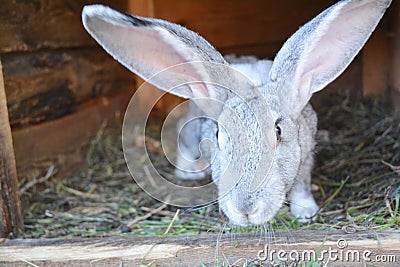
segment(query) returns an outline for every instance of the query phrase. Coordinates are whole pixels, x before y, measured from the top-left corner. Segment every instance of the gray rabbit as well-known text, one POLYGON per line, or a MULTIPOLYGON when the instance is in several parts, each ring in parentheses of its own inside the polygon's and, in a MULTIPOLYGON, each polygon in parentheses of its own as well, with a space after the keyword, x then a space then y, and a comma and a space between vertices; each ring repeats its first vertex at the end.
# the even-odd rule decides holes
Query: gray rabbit
POLYGON ((319 209, 311 193, 311 172, 314 163, 313 154, 317 124, 317 117, 309 102, 312 94, 321 90, 341 74, 361 49, 381 19, 391 0, 343 0, 330 7, 302 27, 287 40, 273 61, 248 58, 230 63, 211 45, 199 35, 183 27, 163 20, 129 15, 102 5, 85 6, 82 13, 83 26, 99 44, 118 61, 130 70, 156 86, 184 98, 193 99, 188 114, 178 124, 180 132, 176 174, 183 179, 195 179, 203 177, 209 171, 219 190, 219 206, 231 223, 241 225, 267 223, 287 200, 290 204, 291 213, 302 221, 311 221, 319 209), (210 83, 197 83, 169 90, 177 82, 184 82, 187 75, 199 78, 224 78, 234 90, 221 90, 210 83), (229 67, 245 75, 252 83, 247 83, 230 71, 223 71, 190 62, 207 62, 229 67), (203 158, 198 147, 203 139, 211 139, 216 146, 203 146, 203 158), (172 69, 164 75, 156 75, 165 69, 181 64, 179 71, 172 69), (240 123, 244 129, 244 135, 234 130, 240 123), (219 101, 220 105, 211 105, 204 98, 219 101), (209 118, 187 121, 205 114, 209 118), (255 176, 263 178, 257 182, 254 189, 255 176), (233 174, 240 174, 238 179, 232 179, 233 174), (266 116, 258 116, 265 111, 266 116))

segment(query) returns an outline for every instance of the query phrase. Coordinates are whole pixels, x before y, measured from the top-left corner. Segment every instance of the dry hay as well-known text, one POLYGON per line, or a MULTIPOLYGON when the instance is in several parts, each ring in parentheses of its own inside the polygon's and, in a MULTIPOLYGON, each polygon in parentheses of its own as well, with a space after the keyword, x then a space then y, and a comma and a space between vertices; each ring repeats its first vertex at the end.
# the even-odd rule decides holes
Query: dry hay
MULTIPOLYGON (((51 169, 34 183, 20 185, 24 204, 24 212, 26 228, 26 237, 34 238, 43 237, 58 237, 128 235, 190 234, 231 229, 223 224, 216 205, 181 213, 177 216, 177 209, 158 202, 149 197, 134 183, 127 170, 121 148, 121 139, 119 130, 101 129, 91 143, 86 164, 79 174, 64 180, 58 179, 56 169, 51 169)), ((320 130, 315 168, 313 173, 314 193, 322 209, 315 223, 300 226, 288 213, 286 207, 279 212, 278 219, 269 226, 280 227, 284 224, 284 229, 309 228, 347 228, 353 231, 358 229, 386 227, 398 228, 400 224, 398 209, 400 194, 400 127, 399 122, 390 117, 380 101, 372 101, 352 103, 345 97, 339 97, 335 105, 320 111, 320 130)), ((152 159, 162 173, 171 173, 172 168, 157 151, 153 149, 152 159)), ((157 141, 149 137, 149 144, 157 148, 157 141)), ((155 125, 153 129, 156 137, 160 125, 155 125)))

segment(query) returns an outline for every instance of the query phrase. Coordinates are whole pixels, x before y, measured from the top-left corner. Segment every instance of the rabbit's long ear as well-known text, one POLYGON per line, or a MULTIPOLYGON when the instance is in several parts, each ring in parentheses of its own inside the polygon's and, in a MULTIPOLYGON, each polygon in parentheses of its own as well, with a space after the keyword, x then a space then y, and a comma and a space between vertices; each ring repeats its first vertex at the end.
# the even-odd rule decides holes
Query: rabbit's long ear
POLYGON ((286 107, 286 112, 293 116, 298 116, 314 92, 321 90, 341 74, 351 62, 361 49, 373 31, 392 0, 343 0, 324 11, 302 27, 292 36, 286 42, 276 56, 270 72, 270 89, 277 92, 286 107))
MULTIPOLYGON (((197 34, 181 26, 161 20, 134 16, 117 11, 102 5, 91 5, 83 7, 82 18, 84 27, 101 46, 118 61, 130 70, 161 89, 168 91, 178 84, 196 80, 201 82, 208 71, 199 64, 181 64, 196 61, 210 61, 218 63, 225 63, 223 57, 205 40, 197 34), (154 75, 168 68, 180 64, 181 67, 171 69, 158 77, 154 75)), ((180 86, 171 92, 184 98, 207 97, 221 98, 211 87, 204 83, 195 83, 188 86, 180 86)))

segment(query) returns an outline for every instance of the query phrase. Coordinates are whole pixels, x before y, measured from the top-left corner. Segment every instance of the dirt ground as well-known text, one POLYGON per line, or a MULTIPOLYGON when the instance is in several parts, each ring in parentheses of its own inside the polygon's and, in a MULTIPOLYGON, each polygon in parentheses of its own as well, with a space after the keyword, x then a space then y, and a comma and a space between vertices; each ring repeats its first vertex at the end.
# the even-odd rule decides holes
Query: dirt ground
MULTIPOLYGON (((97 135, 91 142, 86 164, 79 173, 67 179, 59 179, 56 168, 51 168, 41 177, 36 177, 33 183, 21 183, 20 188, 23 201, 26 232, 25 238, 54 237, 81 237, 138 235, 145 236, 161 235, 194 234, 208 232, 237 232, 243 229, 226 225, 220 215, 216 204, 201 208, 179 209, 161 203, 148 196, 133 182, 125 163, 121 146, 121 135, 120 130, 106 128, 99 131, 97 135)), ((285 231, 301 228, 317 229, 344 228, 354 231, 364 229, 399 228, 400 224, 399 206, 400 192, 400 123, 391 117, 381 101, 373 100, 355 103, 345 96, 337 96, 333 104, 319 110, 319 129, 315 168, 313 172, 314 194, 321 210, 314 223, 302 225, 289 215, 288 208, 284 207, 265 229, 272 229, 285 231)), ((162 174, 171 175, 173 169, 164 159, 158 148, 158 142, 154 137, 149 139, 148 143, 152 148, 152 159, 162 174)), ((152 125, 150 129, 156 133, 161 125, 152 125)))

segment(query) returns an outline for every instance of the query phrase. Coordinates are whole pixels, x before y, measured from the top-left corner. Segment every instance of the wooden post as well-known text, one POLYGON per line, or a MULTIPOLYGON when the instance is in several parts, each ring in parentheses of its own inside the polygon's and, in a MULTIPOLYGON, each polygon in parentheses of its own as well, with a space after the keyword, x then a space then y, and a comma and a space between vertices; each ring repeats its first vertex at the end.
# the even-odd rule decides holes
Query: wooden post
POLYGON ((389 78, 390 96, 391 101, 394 111, 395 116, 400 117, 400 1, 395 1, 392 3, 394 6, 394 18, 393 22, 394 28, 393 26, 394 37, 392 41, 392 47, 391 52, 392 52, 389 78))
POLYGON ((14 232, 18 235, 22 234, 24 229, 23 217, 22 216, 21 205, 18 193, 18 188, 16 166, 13 147, 11 131, 8 114, 7 104, 4 85, 1 61, 0 62, 0 237, 7 237, 9 233, 14 232))

